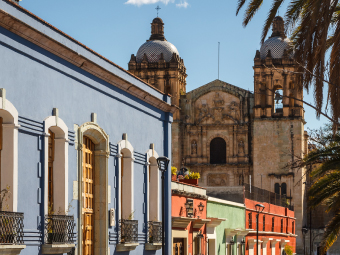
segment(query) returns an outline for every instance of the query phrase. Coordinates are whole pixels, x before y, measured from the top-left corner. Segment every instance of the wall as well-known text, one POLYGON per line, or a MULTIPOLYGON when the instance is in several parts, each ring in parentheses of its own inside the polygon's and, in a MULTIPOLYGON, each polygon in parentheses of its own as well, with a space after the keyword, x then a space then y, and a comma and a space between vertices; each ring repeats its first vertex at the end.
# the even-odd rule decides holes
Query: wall
MULTIPOLYGON (((105 80, 100 78, 89 72, 42 48, 2 27, 4 20, 0 17, 0 53, 3 60, 0 64, 3 74, 0 78, 1 87, 7 90, 7 99, 15 106, 19 113, 20 124, 18 141, 19 147, 18 156, 19 160, 18 171, 18 211, 24 213, 24 226, 26 247, 20 254, 39 254, 41 249, 44 215, 44 174, 44 143, 43 120, 47 117, 52 115, 52 108, 59 108, 59 116, 65 123, 69 130, 68 137, 69 141, 68 156, 68 193, 69 215, 74 215, 76 223, 76 233, 80 223, 79 216, 77 191, 78 171, 77 131, 79 126, 87 122, 91 122, 91 113, 97 113, 97 123, 109 136, 110 147, 111 151, 108 156, 108 184, 111 188, 111 202, 108 200, 108 209, 113 208, 118 210, 117 187, 118 165, 117 144, 122 138, 123 133, 128 133, 128 140, 134 148, 135 153, 134 170, 134 219, 139 220, 138 233, 140 237, 140 245, 129 254, 155 254, 154 251, 144 251, 146 214, 144 210, 147 200, 144 185, 147 185, 145 154, 151 143, 155 143, 155 149, 159 155, 170 157, 171 140, 170 127, 172 116, 170 112, 166 112, 142 100, 118 87, 127 82, 147 92, 149 97, 154 97, 169 103, 171 99, 137 79, 127 72, 68 37, 14 4, 1 0, 0 9, 25 22, 61 45, 65 45, 80 56, 88 58, 99 66, 113 74, 117 87, 105 80)), ((116 254, 115 248, 117 232, 118 218, 116 213, 116 225, 110 228, 104 238, 109 238, 111 254, 116 254)), ((171 207, 170 192, 170 171, 166 173, 166 211, 169 212, 171 207)), ((166 213, 167 251, 171 251, 169 245, 171 226, 170 214, 166 213)))
MULTIPOLYGON (((225 233, 225 229, 245 229, 245 209, 243 204, 241 204, 225 201, 223 203, 208 201, 207 210, 207 217, 216 218, 225 218, 227 221, 222 221, 220 225, 216 227, 216 238, 217 236, 216 245, 217 245, 216 250, 216 254, 222 255, 226 255, 225 233)), ((236 254, 236 245, 234 245, 234 254, 236 254)))

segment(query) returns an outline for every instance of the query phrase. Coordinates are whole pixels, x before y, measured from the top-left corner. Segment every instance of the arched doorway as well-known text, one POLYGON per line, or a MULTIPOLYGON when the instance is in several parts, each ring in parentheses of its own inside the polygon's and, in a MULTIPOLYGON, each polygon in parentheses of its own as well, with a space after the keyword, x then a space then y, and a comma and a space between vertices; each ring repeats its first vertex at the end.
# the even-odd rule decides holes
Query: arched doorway
POLYGON ((219 137, 217 137, 213 139, 210 144, 210 164, 225 164, 226 162, 226 143, 224 139, 219 137))

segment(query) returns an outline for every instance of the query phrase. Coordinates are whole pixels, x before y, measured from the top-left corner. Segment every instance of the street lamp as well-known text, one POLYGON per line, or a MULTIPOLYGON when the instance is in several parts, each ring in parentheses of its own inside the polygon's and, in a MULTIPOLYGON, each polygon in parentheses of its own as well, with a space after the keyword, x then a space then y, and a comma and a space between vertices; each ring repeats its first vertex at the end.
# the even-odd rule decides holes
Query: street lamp
POLYGON ((259 213, 263 211, 265 207, 266 206, 264 206, 261 204, 256 204, 255 206, 257 214, 256 216, 256 220, 257 236, 257 243, 256 241, 257 249, 257 254, 255 255, 259 255, 258 246, 258 227, 259 217, 259 213))
POLYGON ((164 183, 165 177, 165 173, 168 168, 168 165, 170 160, 166 157, 158 157, 157 160, 158 167, 162 174, 161 179, 162 177, 162 255, 166 254, 165 253, 165 193, 164 191, 165 187, 164 183))

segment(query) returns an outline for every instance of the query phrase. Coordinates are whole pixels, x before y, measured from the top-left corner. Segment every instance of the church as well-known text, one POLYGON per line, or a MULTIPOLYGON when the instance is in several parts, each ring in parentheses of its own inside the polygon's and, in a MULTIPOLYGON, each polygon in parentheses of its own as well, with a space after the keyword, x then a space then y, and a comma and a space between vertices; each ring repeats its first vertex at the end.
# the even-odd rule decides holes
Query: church
POLYGON ((302 229, 305 224, 304 210, 305 205, 304 169, 291 169, 288 164, 302 157, 307 153, 307 134, 304 130, 303 92, 298 82, 299 78, 296 73, 297 65, 294 61, 294 56, 289 50, 289 40, 286 36, 283 19, 279 16, 274 19, 272 26, 272 34, 255 53, 253 69, 254 83, 254 93, 220 80, 214 80, 189 92, 186 91, 186 68, 177 48, 166 39, 164 33, 164 24, 161 18, 157 17, 151 22, 151 37, 138 50, 136 55, 132 54, 127 68, 130 72, 161 91, 172 96, 172 104, 179 108, 174 114, 174 121, 172 125, 172 166, 179 168, 186 166, 192 171, 200 173, 199 185, 209 190, 219 190, 223 193, 229 187, 241 186, 245 183, 277 194, 286 196, 288 204, 295 207, 297 255, 303 253, 302 229))

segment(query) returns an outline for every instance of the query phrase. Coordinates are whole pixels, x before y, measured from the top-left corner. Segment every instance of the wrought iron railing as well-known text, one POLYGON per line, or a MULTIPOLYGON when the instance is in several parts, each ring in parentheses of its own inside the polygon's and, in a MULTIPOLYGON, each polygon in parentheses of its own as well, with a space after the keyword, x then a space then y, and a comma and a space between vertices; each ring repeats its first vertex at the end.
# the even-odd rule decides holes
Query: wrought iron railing
POLYGON ((162 243, 162 222, 153 221, 149 221, 148 224, 148 234, 147 239, 148 237, 148 243, 162 243))
POLYGON ((23 224, 24 215, 23 213, 0 211, 0 243, 1 245, 6 244, 22 244, 24 243, 23 239, 24 233, 23 235, 24 222, 23 224))
POLYGON ((119 234, 118 239, 119 237, 119 243, 138 243, 138 220, 129 220, 121 219, 123 220, 119 220, 119 234))
POLYGON ((245 183, 244 185, 245 191, 245 198, 253 200, 260 202, 265 202, 276 205, 284 207, 286 207, 290 210, 294 210, 294 207, 290 202, 286 195, 281 195, 262 189, 256 187, 245 183))
POLYGON ((69 243, 74 243, 74 231, 75 225, 74 216, 62 215, 46 215, 45 218, 45 244, 60 243, 64 243, 62 244, 69 243))

